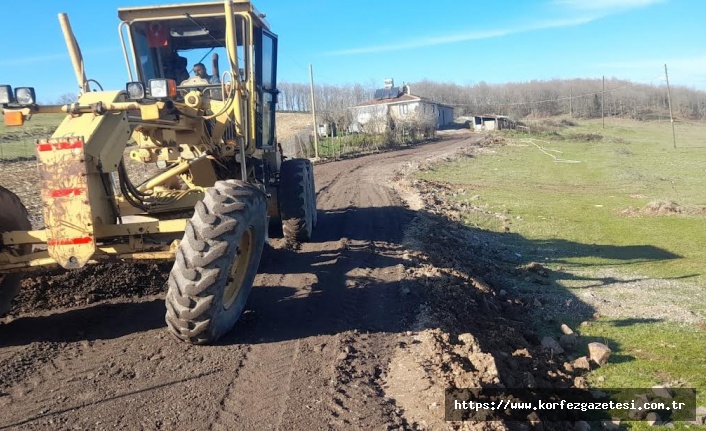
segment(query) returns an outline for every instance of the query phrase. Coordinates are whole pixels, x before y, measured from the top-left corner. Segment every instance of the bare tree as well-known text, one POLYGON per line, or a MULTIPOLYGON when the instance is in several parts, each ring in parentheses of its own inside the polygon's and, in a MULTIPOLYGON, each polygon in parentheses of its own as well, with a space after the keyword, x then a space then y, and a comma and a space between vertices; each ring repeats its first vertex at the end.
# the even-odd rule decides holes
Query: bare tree
POLYGON ((73 103, 77 101, 77 94, 73 93, 64 93, 57 98, 55 103, 58 104, 66 104, 73 103))
MULTIPOLYGON (((517 118, 555 116, 569 113, 569 105, 575 117, 591 118, 600 115, 600 96, 602 88, 601 79, 579 79, 519 82, 500 84, 489 84, 482 81, 464 86, 453 83, 444 83, 426 80, 410 83, 413 94, 456 107, 456 115, 501 114, 513 116, 517 118)), ((616 78, 606 79, 606 115, 615 115, 641 119, 659 118, 669 113, 665 87, 634 83, 616 78)), ((315 102, 323 120, 336 123, 340 130, 345 129, 349 108, 372 98, 375 87, 375 83, 357 84, 343 85, 318 84, 315 89, 315 102)), ((686 87, 672 87, 672 103, 676 117, 694 120, 706 120, 706 92, 686 87)), ((282 111, 307 111, 311 110, 308 84, 284 82, 279 84, 280 94, 278 109, 282 111)))

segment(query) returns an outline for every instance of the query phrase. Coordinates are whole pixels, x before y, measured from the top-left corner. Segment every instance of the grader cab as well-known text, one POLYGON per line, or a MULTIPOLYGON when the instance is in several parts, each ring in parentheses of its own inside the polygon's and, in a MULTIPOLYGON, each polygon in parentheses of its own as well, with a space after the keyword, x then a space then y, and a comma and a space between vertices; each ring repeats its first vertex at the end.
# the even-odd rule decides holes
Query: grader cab
POLYGON ((166 297, 166 322, 170 331, 181 340, 197 344, 211 343, 229 331, 238 320, 254 281, 270 225, 281 223, 284 236, 290 241, 308 241, 317 220, 313 169, 309 159, 284 158, 276 139, 275 127, 277 39, 260 13, 246 0, 228 0, 220 2, 119 9, 119 32, 128 73, 125 88, 113 91, 103 90, 98 80, 86 78, 83 59, 66 14, 59 17, 80 91, 78 102, 64 105, 37 105, 34 88, 0 85, 0 98, 5 124, 19 126, 36 114, 63 113, 67 115, 50 138, 36 140, 36 151, 45 226, 33 231, 25 208, 15 194, 0 186, 0 315, 8 311, 25 272, 59 265, 69 271, 108 260, 141 261, 173 260, 166 297), (142 182, 134 181, 127 164, 148 164, 155 173, 142 182), (191 77, 187 65, 200 74, 191 77))

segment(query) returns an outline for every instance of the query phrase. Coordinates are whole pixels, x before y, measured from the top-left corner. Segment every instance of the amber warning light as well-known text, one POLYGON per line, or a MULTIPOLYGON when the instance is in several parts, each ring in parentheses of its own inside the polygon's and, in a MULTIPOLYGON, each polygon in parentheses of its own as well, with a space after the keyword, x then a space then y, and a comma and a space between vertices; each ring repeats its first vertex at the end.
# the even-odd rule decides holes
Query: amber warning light
POLYGON ((10 111, 4 110, 4 122, 6 126, 22 126, 25 119, 23 113, 19 111, 10 111))

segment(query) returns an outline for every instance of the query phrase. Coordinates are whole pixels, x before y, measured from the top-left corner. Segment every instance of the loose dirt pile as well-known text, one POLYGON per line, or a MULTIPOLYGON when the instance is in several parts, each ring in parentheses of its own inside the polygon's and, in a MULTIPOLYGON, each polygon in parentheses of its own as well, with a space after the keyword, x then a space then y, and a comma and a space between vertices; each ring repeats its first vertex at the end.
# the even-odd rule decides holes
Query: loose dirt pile
POLYGON ((79 270, 68 271, 61 269, 43 272, 38 275, 23 279, 21 289, 10 312, 15 315, 64 307, 86 305, 115 298, 130 297, 137 298, 162 293, 171 267, 171 263, 149 264, 128 264, 118 262, 89 265, 79 270))
MULTIPOLYGON (((399 346, 386 379, 386 393, 396 401, 409 421, 420 429, 478 429, 505 428, 500 423, 457 423, 450 425, 444 421, 444 389, 476 387, 497 388, 548 388, 587 387, 583 375, 588 371, 574 368, 570 363, 579 356, 575 345, 558 354, 554 349, 542 347, 541 336, 530 328, 530 318, 539 306, 537 299, 511 294, 511 285, 520 280, 544 285, 550 283, 546 269, 538 263, 520 264, 514 249, 498 241, 496 235, 468 228, 459 222, 462 212, 478 211, 504 218, 504 214, 494 214, 481 205, 455 204, 450 197, 458 192, 452 186, 415 180, 401 179, 395 188, 402 193, 410 207, 420 212, 408 229, 405 243, 408 248, 405 291, 410 295, 419 296, 423 304, 417 319, 412 343, 399 346)), ((573 423, 544 423, 545 429, 569 429, 573 423)), ((527 418, 537 423, 542 414, 527 418)), ((485 141, 484 146, 493 145, 494 141, 485 141)))
POLYGON ((660 200, 648 202, 643 208, 630 207, 620 211, 620 215, 627 217, 654 216, 668 216, 691 215, 706 215, 706 207, 702 206, 683 206, 673 201, 658 201, 660 200))

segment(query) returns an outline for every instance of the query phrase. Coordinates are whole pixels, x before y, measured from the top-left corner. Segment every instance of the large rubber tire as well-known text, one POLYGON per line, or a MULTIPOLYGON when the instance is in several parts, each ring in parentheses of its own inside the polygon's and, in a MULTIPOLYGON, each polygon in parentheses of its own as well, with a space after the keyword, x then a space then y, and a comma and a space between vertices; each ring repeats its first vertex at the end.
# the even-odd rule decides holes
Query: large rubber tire
POLYGON ((281 218, 284 237, 289 240, 302 242, 310 241, 314 223, 314 217, 312 203, 313 196, 312 191, 313 167, 309 159, 291 159, 282 162, 280 173, 280 189, 279 193, 281 218))
POLYGON ((213 342, 231 330, 242 313, 256 275, 265 241, 266 223, 266 196, 258 188, 238 180, 218 181, 206 194, 204 199, 196 205, 194 215, 187 224, 184 237, 177 249, 175 263, 169 276, 166 300, 166 320, 169 330, 179 339, 194 344, 205 344, 213 342))
MULTIPOLYGON (((25 207, 14 193, 5 188, 0 185, 0 232, 20 230, 31 230, 31 224, 28 217, 28 213, 25 207)), ((0 274, 0 316, 2 316, 10 310, 12 301, 15 296, 19 292, 22 275, 17 273, 10 274, 0 274)), ((12 252, 20 255, 30 253, 32 245, 12 246, 12 252)), ((4 247, 0 244, 0 249, 6 250, 10 247, 4 247)))

